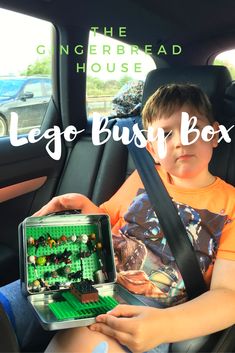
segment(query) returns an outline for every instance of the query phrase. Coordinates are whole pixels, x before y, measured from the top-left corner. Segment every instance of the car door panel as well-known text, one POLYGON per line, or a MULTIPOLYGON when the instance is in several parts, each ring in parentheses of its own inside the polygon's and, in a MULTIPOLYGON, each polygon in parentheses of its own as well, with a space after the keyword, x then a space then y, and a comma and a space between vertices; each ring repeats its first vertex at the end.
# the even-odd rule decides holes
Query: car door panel
POLYGON ((34 191, 38 189, 44 185, 47 179, 46 175, 45 177, 40 177, 29 180, 15 184, 14 184, 10 186, 4 187, 0 189, 0 202, 5 202, 5 201, 13 199, 17 197, 28 193, 34 191))
MULTIPOLYGON (((18 277, 18 225, 25 217, 29 216, 50 199, 54 195, 59 178, 64 164, 65 156, 65 148, 63 145, 61 158, 57 161, 50 157, 46 150, 47 139, 42 139, 38 142, 33 144, 29 143, 18 147, 12 146, 9 138, 0 138, 0 208, 1 222, 0 245, 0 285, 18 277)), ((58 113, 56 111, 52 101, 45 117, 48 126, 59 125, 58 113)))

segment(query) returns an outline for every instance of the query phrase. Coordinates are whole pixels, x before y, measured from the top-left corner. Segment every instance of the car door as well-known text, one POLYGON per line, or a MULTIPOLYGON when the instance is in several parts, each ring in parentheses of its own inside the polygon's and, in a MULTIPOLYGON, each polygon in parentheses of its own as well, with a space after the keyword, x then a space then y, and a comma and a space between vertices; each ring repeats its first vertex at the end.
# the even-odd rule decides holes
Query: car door
MULTIPOLYGON (((0 138, 0 206, 1 224, 0 247, 0 285, 18 277, 18 224, 26 217, 30 215, 45 203, 53 196, 64 162, 64 153, 62 153, 60 160, 56 161, 47 154, 46 147, 47 142, 45 139, 35 144, 27 144, 20 146, 13 146, 9 137, 0 138)), ((59 117, 51 100, 44 119, 49 127, 52 123, 59 125, 59 117)))

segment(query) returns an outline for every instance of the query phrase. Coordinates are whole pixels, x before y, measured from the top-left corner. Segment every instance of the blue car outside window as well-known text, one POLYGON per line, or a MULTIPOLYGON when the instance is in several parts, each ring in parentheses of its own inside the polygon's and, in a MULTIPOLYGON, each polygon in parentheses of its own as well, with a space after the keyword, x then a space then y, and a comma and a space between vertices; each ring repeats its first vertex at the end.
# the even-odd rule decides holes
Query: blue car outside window
POLYGON ((1 79, 0 82, 0 97, 12 97, 16 95, 22 86, 25 80, 13 80, 1 79))

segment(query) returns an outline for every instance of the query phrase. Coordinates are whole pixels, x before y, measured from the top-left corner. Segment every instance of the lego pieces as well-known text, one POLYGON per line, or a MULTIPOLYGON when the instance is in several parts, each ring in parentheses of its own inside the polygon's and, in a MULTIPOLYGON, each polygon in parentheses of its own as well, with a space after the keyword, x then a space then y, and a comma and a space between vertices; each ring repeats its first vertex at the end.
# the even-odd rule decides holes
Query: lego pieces
MULTIPOLYGON (((22 258, 24 262, 24 286, 28 295, 35 294, 34 298, 39 298, 32 304, 42 317, 48 328, 53 322, 53 327, 65 327, 71 325, 65 321, 70 320, 73 327, 73 320, 86 319, 95 317, 110 310, 118 304, 118 302, 110 296, 115 296, 115 292, 109 289, 102 291, 102 284, 113 282, 115 278, 115 270, 113 257, 109 219, 106 215, 83 215, 67 217, 57 215, 52 217, 34 217, 26 219, 21 229, 23 233, 22 250, 22 258), (109 297, 100 297, 98 291, 110 295, 109 297)), ((85 326, 92 320, 84 320, 77 325, 85 326)))
POLYGON ((62 320, 63 320, 76 317, 77 315, 77 311, 73 309, 69 303, 65 301, 61 302, 55 302, 48 304, 48 305, 50 309, 56 317, 57 319, 62 320))
POLYGON ((97 251, 97 243, 100 248, 98 240, 98 228, 97 224, 82 224, 76 225, 54 226, 26 227, 26 233, 27 245, 26 249, 27 253, 27 260, 28 286, 29 292, 43 292, 57 289, 66 289, 71 282, 77 282, 86 278, 91 280, 95 280, 95 273, 100 270, 99 255, 101 251, 97 251), (35 287, 35 281, 41 283, 35 287), (41 286, 46 280, 47 286, 41 286))
POLYGON ((94 287, 92 285, 90 281, 85 280, 78 283, 72 283, 70 287, 70 290, 71 292, 80 302, 85 303, 93 302, 98 301, 98 290, 94 287))
POLYGON ((112 309, 119 304, 113 297, 109 296, 100 296, 97 302, 82 303, 76 299, 74 295, 69 291, 63 291, 62 295, 65 301, 54 302, 49 304, 48 305, 51 310, 58 320, 73 319, 78 319, 95 317, 108 311, 112 309))

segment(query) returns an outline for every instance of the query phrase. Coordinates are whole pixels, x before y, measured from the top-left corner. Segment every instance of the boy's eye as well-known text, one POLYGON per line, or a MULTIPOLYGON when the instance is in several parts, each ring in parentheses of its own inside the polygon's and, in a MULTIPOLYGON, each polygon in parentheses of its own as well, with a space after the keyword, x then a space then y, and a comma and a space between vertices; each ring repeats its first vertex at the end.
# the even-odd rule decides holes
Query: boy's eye
POLYGON ((189 126, 189 129, 193 129, 192 128, 200 130, 200 126, 198 124, 194 126, 192 122, 189 126))
POLYGON ((172 136, 172 130, 170 131, 164 131, 164 138, 168 138, 172 136))

